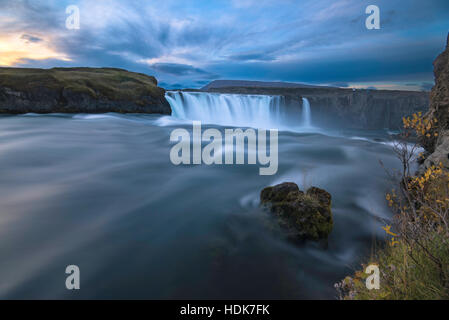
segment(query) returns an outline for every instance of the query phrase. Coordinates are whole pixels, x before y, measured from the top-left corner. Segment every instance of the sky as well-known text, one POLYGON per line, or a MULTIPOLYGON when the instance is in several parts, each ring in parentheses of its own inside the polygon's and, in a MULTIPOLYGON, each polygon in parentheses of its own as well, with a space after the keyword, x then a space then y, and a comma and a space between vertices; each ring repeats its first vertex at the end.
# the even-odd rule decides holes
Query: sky
POLYGON ((433 60, 444 49, 449 28, 449 0, 443 0, 251 0, 211 0, 205 1, 171 0, 0 0, 0 66, 45 68, 81 66, 96 67, 115 67, 156 76, 161 86, 167 89, 180 88, 200 88, 213 80, 224 79, 296 82, 344 87, 415 90, 430 90, 433 84, 433 60), (380 29, 366 29, 365 22, 368 16, 365 11, 370 4, 380 8, 380 29), (65 9, 72 4, 79 8, 79 29, 70 29, 65 26, 69 15, 65 9))

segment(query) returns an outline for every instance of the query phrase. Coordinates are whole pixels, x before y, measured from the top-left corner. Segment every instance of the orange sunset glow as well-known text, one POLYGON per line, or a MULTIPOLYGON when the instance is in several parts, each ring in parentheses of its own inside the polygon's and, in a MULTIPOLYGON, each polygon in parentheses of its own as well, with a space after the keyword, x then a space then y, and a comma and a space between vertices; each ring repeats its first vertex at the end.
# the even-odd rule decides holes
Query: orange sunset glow
POLYGON ((13 66, 26 59, 37 60, 43 60, 52 58, 65 61, 71 61, 64 53, 57 52, 50 47, 48 41, 44 39, 36 38, 40 41, 30 41, 22 34, 4 35, 0 35, 0 66, 13 66))

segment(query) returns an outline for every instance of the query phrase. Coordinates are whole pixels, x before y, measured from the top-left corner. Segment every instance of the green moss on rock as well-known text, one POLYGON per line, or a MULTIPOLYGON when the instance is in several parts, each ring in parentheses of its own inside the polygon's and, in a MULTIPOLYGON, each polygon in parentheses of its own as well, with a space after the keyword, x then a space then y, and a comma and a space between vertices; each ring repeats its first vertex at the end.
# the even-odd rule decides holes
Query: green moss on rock
POLYGON ((318 240, 327 239, 333 227, 333 222, 331 208, 331 195, 324 190, 314 187, 309 188, 305 193, 299 189, 295 183, 287 182, 275 186, 264 188, 261 193, 261 204, 277 217, 280 224, 283 228, 287 230, 289 238, 293 238, 299 240, 318 240))

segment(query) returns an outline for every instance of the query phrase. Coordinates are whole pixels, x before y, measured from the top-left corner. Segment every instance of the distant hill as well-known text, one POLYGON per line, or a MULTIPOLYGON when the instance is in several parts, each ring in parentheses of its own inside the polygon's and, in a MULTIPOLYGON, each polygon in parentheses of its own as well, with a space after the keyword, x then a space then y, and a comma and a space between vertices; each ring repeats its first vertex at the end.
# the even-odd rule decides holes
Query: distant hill
POLYGON ((207 90, 220 88, 233 87, 253 87, 276 88, 326 88, 326 86, 319 86, 303 84, 299 83, 279 82, 250 81, 244 80, 215 80, 200 89, 203 90, 207 90))

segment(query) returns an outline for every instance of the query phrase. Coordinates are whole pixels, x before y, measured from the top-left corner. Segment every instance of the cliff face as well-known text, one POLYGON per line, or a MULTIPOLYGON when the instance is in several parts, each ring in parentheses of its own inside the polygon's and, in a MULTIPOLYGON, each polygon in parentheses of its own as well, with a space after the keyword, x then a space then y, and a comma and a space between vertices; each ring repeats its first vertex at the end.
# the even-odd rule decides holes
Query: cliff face
POLYGON ((447 168, 449 168, 449 33, 448 35, 447 44, 444 52, 439 55, 434 62, 434 67, 435 85, 432 89, 431 94, 431 99, 429 111, 425 116, 437 118, 438 122, 438 137, 433 139, 425 146, 430 155, 424 162, 424 168, 441 163, 447 168))
POLYGON ((248 94, 258 94, 281 95, 286 97, 287 107, 302 107, 302 97, 308 98, 311 106, 313 122, 318 125, 327 126, 340 126, 351 128, 380 129, 387 128, 396 130, 402 128, 402 117, 420 111, 424 112, 428 110, 429 100, 429 93, 425 92, 400 91, 378 90, 357 90, 326 87, 318 88, 283 88, 239 87, 229 87, 227 88, 213 88, 206 91, 211 92, 231 93, 248 94))
POLYGON ((165 90, 157 86, 157 82, 154 77, 143 74, 130 72, 121 69, 107 68, 64 68, 42 69, 0 68, 0 113, 8 114, 33 113, 101 113, 110 112, 133 113, 150 113, 171 114, 171 108, 165 98, 165 90))

